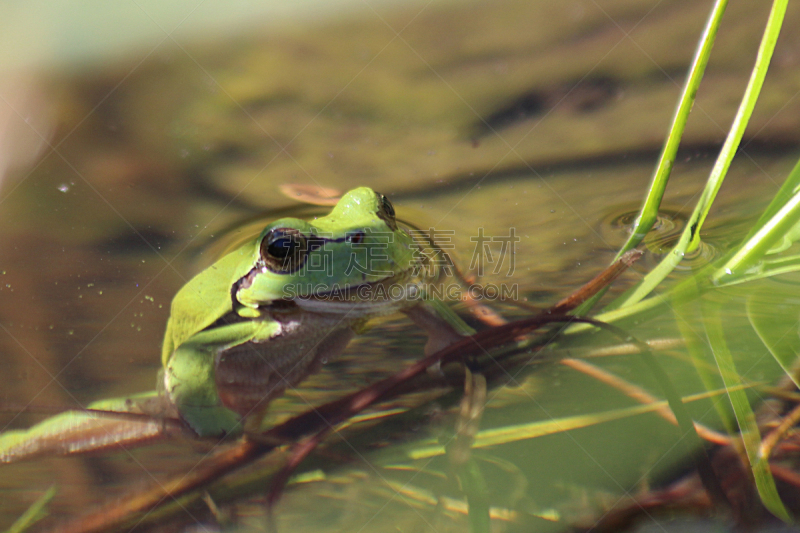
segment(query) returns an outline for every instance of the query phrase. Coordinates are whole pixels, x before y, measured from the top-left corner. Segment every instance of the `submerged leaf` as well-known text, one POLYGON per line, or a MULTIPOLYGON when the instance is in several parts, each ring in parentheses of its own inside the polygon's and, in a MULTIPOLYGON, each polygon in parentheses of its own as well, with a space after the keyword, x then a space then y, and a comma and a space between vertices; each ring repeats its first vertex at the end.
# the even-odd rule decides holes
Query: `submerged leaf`
POLYGON ((778 494, 774 479, 767 459, 760 454, 761 437, 754 414, 746 395, 739 387, 743 380, 737 371, 730 351, 725 340, 724 327, 721 318, 719 304, 709 303, 704 307, 706 333, 721 375, 726 387, 739 426, 742 439, 760 497, 765 507, 776 516, 787 523, 793 521, 778 494))
POLYGON ((795 368, 797 360, 797 355, 800 351, 800 338, 798 334, 797 323, 800 310, 797 306, 787 306, 778 302, 771 302, 767 300, 764 294, 752 294, 747 301, 747 315, 751 325, 767 349, 789 378, 800 388, 799 382, 795 368))

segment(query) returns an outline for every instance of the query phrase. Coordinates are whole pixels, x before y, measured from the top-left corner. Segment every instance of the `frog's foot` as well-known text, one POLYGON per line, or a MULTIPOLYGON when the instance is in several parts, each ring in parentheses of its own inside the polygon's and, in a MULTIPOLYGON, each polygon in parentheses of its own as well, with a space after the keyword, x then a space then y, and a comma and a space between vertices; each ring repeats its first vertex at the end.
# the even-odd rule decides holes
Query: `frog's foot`
POLYGON ((179 411, 182 419, 199 437, 204 438, 216 437, 221 438, 240 435, 243 430, 239 417, 232 411, 222 406, 191 406, 186 404, 180 406, 179 411))
POLYGON ((430 302, 425 302, 403 311, 409 318, 427 334, 428 339, 424 351, 426 356, 431 355, 463 339, 465 334, 457 329, 455 325, 447 319, 451 318, 442 316, 437 312, 437 308, 430 302))

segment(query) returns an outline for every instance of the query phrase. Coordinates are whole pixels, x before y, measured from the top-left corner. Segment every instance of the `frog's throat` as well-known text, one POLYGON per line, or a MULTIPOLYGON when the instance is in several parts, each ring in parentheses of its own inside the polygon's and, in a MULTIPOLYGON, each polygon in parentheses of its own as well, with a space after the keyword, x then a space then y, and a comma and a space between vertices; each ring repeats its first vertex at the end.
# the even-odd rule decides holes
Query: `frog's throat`
POLYGON ((351 318, 390 314, 413 305, 415 301, 421 299, 423 295, 419 281, 407 271, 378 281, 343 287, 335 287, 330 290, 298 295, 291 299, 277 300, 262 307, 262 309, 285 310, 287 305, 311 312, 322 314, 345 314, 351 318))
POLYGON ((372 293, 373 286, 361 285, 357 287, 351 287, 343 292, 356 294, 349 298, 344 294, 336 294, 332 293, 325 295, 302 296, 294 299, 295 305, 305 311, 321 314, 334 314, 345 315, 349 318, 357 318, 392 314, 414 305, 413 301, 420 299, 422 293, 417 285, 412 284, 395 285, 391 293, 367 297, 359 296, 358 291, 372 293))
POLYGON ((395 309, 401 307, 408 307, 410 301, 420 298, 421 292, 418 281, 408 272, 403 272, 378 281, 343 287, 335 287, 331 290, 303 295, 298 295, 295 299, 298 306, 305 309, 326 310, 349 309, 352 313, 361 310, 381 313, 383 309, 395 309))

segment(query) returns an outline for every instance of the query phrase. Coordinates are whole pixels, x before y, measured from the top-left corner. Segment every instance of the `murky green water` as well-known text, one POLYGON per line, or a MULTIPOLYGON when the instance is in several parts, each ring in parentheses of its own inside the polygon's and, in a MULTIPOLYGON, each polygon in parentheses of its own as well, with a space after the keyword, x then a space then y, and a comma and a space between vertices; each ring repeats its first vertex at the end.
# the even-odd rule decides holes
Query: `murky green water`
MULTIPOLYGON (((19 114, 48 125, 47 146, 27 164, 8 171, 0 185, 0 352, 2 356, 2 401, 19 406, 72 406, 154 388, 170 297, 219 250, 209 242, 247 220, 280 212, 317 212, 280 193, 281 184, 319 185, 344 191, 364 184, 389 195, 402 218, 447 236, 451 251, 466 271, 477 257, 475 235, 520 237, 512 255, 495 244, 481 283, 513 285, 528 303, 546 308, 591 278, 613 259, 645 191, 691 54, 710 5, 682 1, 508 2, 366 7, 346 16, 224 38, 167 40, 106 64, 35 76, 22 85, 19 114)), ((409 451, 451 436, 459 394, 430 393, 401 402, 418 408, 400 421, 333 436, 326 452, 311 459, 303 471, 325 473, 289 489, 276 511, 281 531, 465 531, 464 498, 445 455, 408 459, 409 451)), ((559 530, 566 522, 589 520, 625 497, 687 465, 674 428, 653 413, 477 450, 474 457, 487 483, 497 531, 559 530)), ((800 111, 797 75, 798 11, 790 11, 760 105, 702 235, 706 248, 692 264, 717 256, 746 232, 796 161, 800 111)), ((693 207, 744 88, 769 5, 731 5, 664 202, 662 227, 648 242, 648 254, 614 285, 616 295, 654 265, 693 207)), ((50 509, 56 518, 79 515, 98 504, 192 468, 208 450, 183 442, 104 457, 53 459, 3 466, 0 475, 0 529, 8 525, 52 483, 60 490, 50 509)), ((482 429, 598 412, 637 404, 615 388, 553 361, 491 373, 482 429)), ((271 407, 277 417, 328 401, 398 370, 420 357, 425 337, 401 316, 379 324, 352 343, 345 354, 271 407)), ((780 373, 745 322, 743 291, 724 295, 727 325, 738 334, 735 356, 759 362, 745 368, 749 379, 774 380, 780 373)), ((635 355, 590 359, 594 363, 660 397, 660 391, 635 355)), ((704 390, 681 347, 660 354, 683 395, 704 390)), ((666 312, 631 331, 642 339, 674 339, 678 335, 673 314, 666 312)), ((785 316, 797 317, 793 286, 765 283, 763 289, 785 316)), ((260 506, 248 501, 228 510, 245 527, 263 525, 260 506)), ((2 427, 25 427, 38 418, 12 410, 1 418, 2 427)), ((710 425, 719 424, 708 402, 697 402, 692 413, 710 425)), ((188 509, 187 523, 210 520, 202 505, 188 509)), ((523 315, 519 309, 501 304, 495 309, 509 318, 523 315)))

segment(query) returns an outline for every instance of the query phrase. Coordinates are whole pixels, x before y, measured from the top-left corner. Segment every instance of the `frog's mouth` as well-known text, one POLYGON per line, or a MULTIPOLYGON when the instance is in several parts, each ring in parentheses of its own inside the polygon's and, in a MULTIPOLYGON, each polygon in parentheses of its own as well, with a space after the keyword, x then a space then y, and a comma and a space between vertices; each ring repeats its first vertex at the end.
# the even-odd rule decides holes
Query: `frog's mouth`
POLYGON ((297 295, 292 301, 302 309, 322 313, 347 314, 351 316, 382 314, 392 313, 401 308, 409 307, 409 302, 420 299, 423 293, 418 280, 405 271, 378 281, 343 287, 334 286, 328 290, 315 292, 305 295, 297 295))
MULTIPOLYGON (((390 314, 413 305, 414 300, 420 300, 424 294, 422 287, 425 279, 414 274, 412 269, 375 281, 346 286, 309 287, 306 293, 295 287, 294 293, 258 306, 262 309, 285 312, 298 308, 307 311, 323 314, 346 314, 350 317, 390 314)), ((258 269, 254 269, 232 286, 231 294, 234 310, 242 306, 237 297, 239 290, 250 286, 258 269)))

